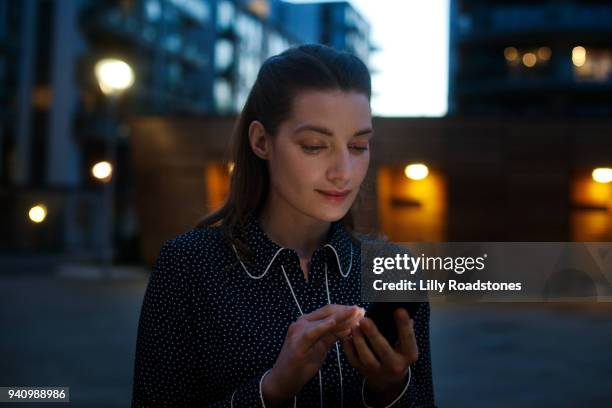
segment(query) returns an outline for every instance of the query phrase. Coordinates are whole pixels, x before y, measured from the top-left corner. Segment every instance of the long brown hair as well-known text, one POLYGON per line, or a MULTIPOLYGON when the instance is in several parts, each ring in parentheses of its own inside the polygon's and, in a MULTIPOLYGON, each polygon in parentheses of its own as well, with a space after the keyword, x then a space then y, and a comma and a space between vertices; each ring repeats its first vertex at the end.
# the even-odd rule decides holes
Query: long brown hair
MULTIPOLYGON (((249 257, 250 252, 238 237, 248 215, 253 214, 257 216, 265 203, 270 187, 269 174, 266 162, 254 154, 249 143, 248 130, 252 121, 256 120, 262 123, 267 133, 274 137, 281 122, 287 119, 291 113, 292 102, 298 92, 306 90, 331 90, 354 91, 365 94, 370 102, 371 96, 371 78, 366 65, 354 55, 320 44, 306 44, 290 48, 280 54, 266 59, 260 69, 242 110, 232 132, 230 159, 233 163, 228 197, 221 207, 207 215, 197 223, 196 228, 205 228, 219 223, 224 238, 230 243, 234 243, 239 251, 249 257)), ((351 208, 341 221, 351 234, 355 226, 351 208)))

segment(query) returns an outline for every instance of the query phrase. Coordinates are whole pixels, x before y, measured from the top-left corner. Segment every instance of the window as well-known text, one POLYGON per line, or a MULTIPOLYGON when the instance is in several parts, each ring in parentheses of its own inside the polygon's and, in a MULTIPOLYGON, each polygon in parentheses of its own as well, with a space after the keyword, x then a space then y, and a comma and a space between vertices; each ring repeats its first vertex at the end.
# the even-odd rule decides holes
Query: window
POLYGON ((222 1, 218 4, 217 11, 217 27, 221 29, 225 29, 230 27, 235 13, 234 5, 229 1, 222 1))
POLYGON ((145 13, 146 17, 148 20, 153 22, 158 21, 161 15, 161 7, 159 1, 160 0, 147 0, 145 3, 145 13))
POLYGON ((215 48, 215 66, 216 70, 221 71, 227 69, 231 64, 233 60, 234 46, 230 41, 223 39, 216 41, 215 48))
POLYGON ((219 111, 228 111, 232 106, 232 92, 231 87, 228 81, 220 78, 215 80, 214 87, 214 93, 215 103, 219 111))

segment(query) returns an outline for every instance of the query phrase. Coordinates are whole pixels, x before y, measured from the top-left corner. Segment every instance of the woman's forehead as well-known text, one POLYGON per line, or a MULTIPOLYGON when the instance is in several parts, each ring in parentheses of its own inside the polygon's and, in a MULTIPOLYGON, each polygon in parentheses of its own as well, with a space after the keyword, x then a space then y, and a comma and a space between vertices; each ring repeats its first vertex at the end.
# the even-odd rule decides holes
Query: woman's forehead
POLYGON ((371 126, 371 112, 369 102, 366 95, 353 91, 345 91, 335 90, 333 91, 304 91, 299 93, 294 100, 290 117, 293 130, 297 130, 301 126, 308 125, 324 127, 328 127, 332 124, 343 121, 350 121, 352 126, 358 126, 362 127, 371 126))
POLYGON ((308 89, 297 92, 294 98, 294 105, 307 105, 313 102, 319 102, 325 104, 332 104, 340 102, 364 105, 370 105, 366 95, 360 92, 352 90, 341 90, 337 89, 323 90, 308 89))

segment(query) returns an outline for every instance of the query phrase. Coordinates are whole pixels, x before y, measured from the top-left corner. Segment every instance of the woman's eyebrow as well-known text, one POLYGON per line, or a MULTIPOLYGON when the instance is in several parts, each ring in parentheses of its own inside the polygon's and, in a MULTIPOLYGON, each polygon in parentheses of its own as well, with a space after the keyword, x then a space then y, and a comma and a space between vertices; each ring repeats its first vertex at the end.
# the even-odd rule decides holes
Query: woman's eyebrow
MULTIPOLYGON (((303 131, 314 131, 323 134, 327 136, 333 136, 333 132, 325 127, 307 124, 303 124, 298 126, 293 132, 296 133, 303 131)), ((353 136, 358 136, 368 134, 373 134, 373 130, 370 128, 366 128, 356 132, 353 136)))

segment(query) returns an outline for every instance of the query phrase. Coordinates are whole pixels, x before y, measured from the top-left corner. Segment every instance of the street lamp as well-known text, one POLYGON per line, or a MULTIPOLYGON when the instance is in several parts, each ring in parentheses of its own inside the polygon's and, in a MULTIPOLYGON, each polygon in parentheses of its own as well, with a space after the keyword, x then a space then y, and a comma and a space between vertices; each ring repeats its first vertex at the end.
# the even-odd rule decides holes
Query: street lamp
POLYGON ((104 182, 107 182, 111 180, 113 169, 112 164, 107 161, 101 161, 97 163, 92 167, 92 174, 95 178, 104 182))
POLYGON ((30 220, 35 223, 42 223, 45 219, 47 215, 47 209, 45 205, 41 204, 37 204, 30 208, 28 214, 30 220))
POLYGON ((410 179, 415 180, 421 180, 427 177, 429 173, 428 167, 422 163, 413 163, 405 166, 404 171, 405 176, 410 179))
POLYGON ((130 65, 120 59, 107 58, 99 61, 95 66, 95 74, 100 88, 105 95, 118 95, 133 85, 134 81, 134 73, 130 65))
POLYGON ((133 70, 129 64, 119 59, 111 58, 106 58, 96 62, 94 70, 100 89, 107 97, 107 125, 105 138, 106 160, 98 163, 92 168, 92 172, 96 178, 106 183, 104 190, 105 194, 104 219, 103 225, 105 246, 102 256, 104 264, 104 276, 110 276, 110 268, 112 263, 114 250, 114 207, 115 183, 116 177, 112 174, 113 168, 116 164, 116 157, 117 141, 115 131, 111 122, 116 118, 116 107, 118 99, 123 92, 132 86, 135 79, 133 70))
POLYGON ((599 168, 595 168, 592 172, 592 176, 593 180, 599 183, 611 183, 612 181, 612 168, 605 167, 601 167, 599 168))

